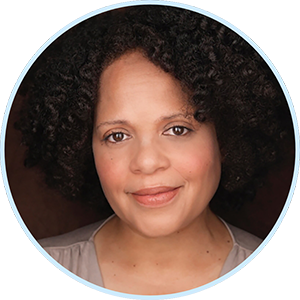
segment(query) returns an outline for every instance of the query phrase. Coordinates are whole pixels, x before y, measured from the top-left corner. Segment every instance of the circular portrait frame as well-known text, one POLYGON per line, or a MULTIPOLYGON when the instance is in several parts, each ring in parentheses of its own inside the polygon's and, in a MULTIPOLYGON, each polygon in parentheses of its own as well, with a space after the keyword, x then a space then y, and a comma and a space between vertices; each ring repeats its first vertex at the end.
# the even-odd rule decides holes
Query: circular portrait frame
POLYGON ((247 36, 233 25, 222 19, 202 9, 187 5, 178 3, 162 1, 135 1, 111 5, 107 7, 97 10, 85 15, 66 26, 49 39, 36 53, 25 67, 18 79, 14 87, 8 102, 3 121, 1 135, 1 168, 6 191, 10 204, 17 219, 22 228, 30 240, 39 251, 54 265, 69 276, 85 285, 102 292, 115 296, 119 296, 132 299, 147 299, 151 298, 156 299, 168 299, 186 296, 199 292, 215 285, 227 279, 240 270, 256 257, 259 252, 264 248, 276 232, 282 221, 289 207, 295 189, 299 167, 299 136, 297 120, 290 96, 284 83, 278 72, 269 59, 259 47, 247 36), (13 102, 19 87, 25 76, 32 65, 45 49, 54 41, 65 32, 79 23, 89 18, 107 11, 123 7, 132 6, 137 5, 159 5, 172 6, 190 10, 207 16, 226 26, 235 32, 250 44, 261 56, 275 75, 283 91, 290 110, 294 128, 295 142, 295 160, 293 177, 288 196, 280 215, 272 229, 259 247, 255 250, 253 254, 234 269, 216 280, 198 288, 174 294, 159 296, 145 296, 126 294, 113 291, 95 285, 75 275, 71 272, 67 270, 46 253, 30 232, 22 219, 16 206, 9 187, 6 171, 5 156, 5 136, 8 119, 11 108, 13 102))

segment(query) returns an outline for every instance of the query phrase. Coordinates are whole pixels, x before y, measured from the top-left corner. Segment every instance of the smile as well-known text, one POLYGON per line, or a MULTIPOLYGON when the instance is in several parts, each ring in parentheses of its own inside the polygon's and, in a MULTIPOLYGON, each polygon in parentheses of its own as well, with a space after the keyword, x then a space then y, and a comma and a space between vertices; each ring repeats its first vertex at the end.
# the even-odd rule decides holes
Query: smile
POLYGON ((143 206, 151 208, 156 208, 165 206, 170 203, 171 203, 174 198, 178 194, 180 187, 157 187, 153 188, 150 188, 139 190, 135 192, 131 193, 133 197, 137 202, 143 206))

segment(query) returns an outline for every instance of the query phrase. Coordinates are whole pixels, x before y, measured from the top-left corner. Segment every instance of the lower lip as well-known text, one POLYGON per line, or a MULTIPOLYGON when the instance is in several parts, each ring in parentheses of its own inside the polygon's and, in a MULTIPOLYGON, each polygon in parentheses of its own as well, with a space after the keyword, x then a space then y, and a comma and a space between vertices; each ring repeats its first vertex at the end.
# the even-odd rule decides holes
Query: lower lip
POLYGON ((133 198, 140 204, 145 207, 154 208, 163 207, 171 203, 172 201, 178 193, 179 191, 179 186, 178 188, 165 192, 156 194, 154 195, 142 195, 132 194, 133 198))

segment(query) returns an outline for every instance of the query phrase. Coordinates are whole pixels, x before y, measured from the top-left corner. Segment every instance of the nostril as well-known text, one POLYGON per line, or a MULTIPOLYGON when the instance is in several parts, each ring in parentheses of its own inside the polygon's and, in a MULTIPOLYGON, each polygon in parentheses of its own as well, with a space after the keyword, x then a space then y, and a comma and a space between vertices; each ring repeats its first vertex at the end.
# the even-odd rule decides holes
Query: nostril
POLYGON ((146 145, 144 146, 140 146, 137 150, 133 157, 131 161, 131 170, 134 172, 138 172, 146 174, 150 174, 154 173, 158 170, 167 169, 170 163, 169 162, 168 155, 156 147, 152 145, 146 145))

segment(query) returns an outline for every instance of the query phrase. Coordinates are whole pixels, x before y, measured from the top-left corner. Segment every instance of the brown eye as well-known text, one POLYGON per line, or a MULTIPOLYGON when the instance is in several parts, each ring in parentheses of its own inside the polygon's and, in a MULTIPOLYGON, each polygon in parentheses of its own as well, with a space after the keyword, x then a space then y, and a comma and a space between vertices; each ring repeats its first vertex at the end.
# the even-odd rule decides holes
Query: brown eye
POLYGON ((112 137, 115 142, 119 142, 123 140, 124 136, 124 134, 122 133, 115 133, 111 135, 113 136, 112 137))
POLYGON ((174 126, 170 128, 163 133, 164 135, 173 136, 183 136, 187 135, 191 130, 192 132, 192 130, 184 126, 174 126))
POLYGON ((105 140, 110 142, 113 143, 118 143, 126 140, 130 138, 130 136, 122 132, 115 132, 113 133, 112 133, 105 138, 105 140))
POLYGON ((185 128, 180 126, 176 126, 172 128, 172 130, 174 135, 181 135, 185 132, 185 128))

